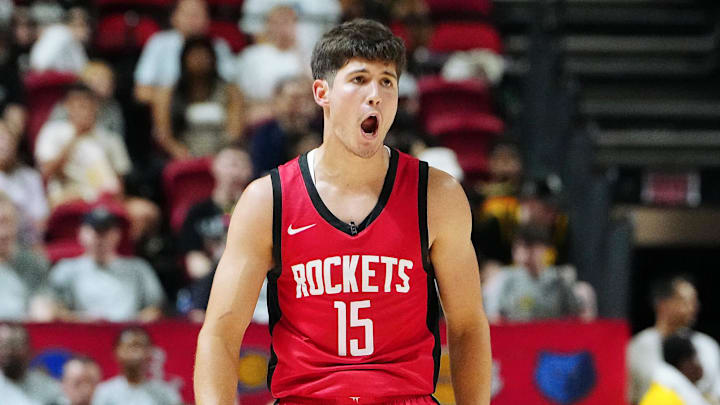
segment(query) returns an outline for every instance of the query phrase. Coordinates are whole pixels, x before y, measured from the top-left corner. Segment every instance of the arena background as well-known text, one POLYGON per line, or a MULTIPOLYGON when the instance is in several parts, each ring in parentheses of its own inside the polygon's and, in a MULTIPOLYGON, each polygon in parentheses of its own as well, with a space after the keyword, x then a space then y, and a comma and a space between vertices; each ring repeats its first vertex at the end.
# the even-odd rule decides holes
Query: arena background
MULTIPOLYGON (((556 174, 562 180, 562 208, 569 219, 569 262, 575 267, 578 279, 588 282, 596 293, 598 319, 588 322, 568 320, 493 326, 495 404, 603 404, 625 403, 625 346, 630 336, 654 323, 649 297, 649 284, 665 275, 680 272, 694 276, 702 306, 695 328, 720 339, 718 280, 720 230, 720 96, 718 82, 718 4, 710 0, 425 0, 422 17, 412 13, 393 15, 391 1, 360 0, 343 2, 343 17, 364 16, 383 20, 407 41, 426 40, 412 45, 413 73, 418 83, 421 114, 415 118, 435 143, 453 148, 466 174, 466 188, 473 204, 483 204, 474 187, 488 180, 488 160, 492 143, 504 138, 519 146, 526 177, 543 178, 556 174), (483 120, 449 135, 423 121, 423 93, 454 52, 483 49, 501 57, 501 78, 488 71, 469 78, 483 89, 481 95, 446 92, 438 103, 451 111, 467 103, 480 110, 483 120), (543 375, 574 383, 561 387, 545 381, 543 375)), ((47 118, 51 103, 61 99, 64 86, 75 78, 68 72, 31 72, 26 64, 28 44, 17 44, 18 13, 31 17, 35 6, 68 8, 79 5, 88 9, 92 38, 85 47, 90 58, 106 61, 115 72, 116 93, 126 124, 123 136, 137 174, 154 175, 128 180, 130 191, 155 202, 162 209, 164 249, 135 251, 152 263, 170 300, 163 320, 147 325, 159 349, 154 372, 178 385, 186 402, 193 403, 190 378, 195 338, 200 325, 182 316, 184 295, 176 293, 188 284, 174 246, 177 236, 172 229, 175 214, 158 167, 159 149, 152 140, 153 122, 150 107, 135 100, 133 72, 145 42, 158 29, 167 27, 172 0, 98 0, 86 1, 16 0, 5 19, 3 42, 6 53, 17 59, 25 90, 26 128, 20 153, 33 165, 31 142, 47 118)), ((28 323, 34 350, 33 366, 45 367, 57 377, 58 367, 70 352, 92 355, 101 363, 106 379, 118 372, 112 356, 112 342, 121 324, 28 323)), ((268 338, 266 328, 258 323, 249 330, 239 375, 244 403, 265 403, 270 399, 263 385, 268 338)), ((211 35, 227 39, 236 55, 257 39, 238 27, 243 0, 209 0, 211 35)), ((452 403, 445 354, 438 392, 443 403, 452 403)), ((46 251, 52 260, 82 253, 72 242, 46 251)), ((79 219, 71 225, 50 222, 45 242, 71 228, 75 232, 79 219)), ((208 193, 206 181, 197 187, 186 185, 181 194, 208 193)), ((314 22, 323 16, 299 15, 314 22)))

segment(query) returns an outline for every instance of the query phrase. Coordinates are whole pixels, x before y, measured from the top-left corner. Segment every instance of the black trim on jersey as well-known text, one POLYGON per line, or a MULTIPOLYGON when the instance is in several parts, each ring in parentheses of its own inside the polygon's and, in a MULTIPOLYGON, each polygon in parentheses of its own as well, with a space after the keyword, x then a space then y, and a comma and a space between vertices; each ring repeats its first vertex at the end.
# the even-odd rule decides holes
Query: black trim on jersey
POLYGON ((427 209, 428 179, 429 168, 427 162, 419 161, 418 197, 419 230, 422 253, 423 266, 430 276, 434 277, 434 272, 429 257, 429 239, 428 232, 427 209))
MULTIPOLYGON (((273 213, 272 236, 273 245, 272 252, 274 263, 274 267, 268 272, 267 277, 268 282, 267 291, 267 304, 269 316, 269 331, 271 335, 275 326, 282 316, 282 312, 279 305, 277 281, 281 274, 282 269, 281 250, 282 224, 282 187, 279 172, 276 167, 270 173, 273 192, 273 213)), ((271 355, 268 365, 267 384, 270 390, 272 377, 278 360, 271 343, 270 351, 271 355)))
POLYGON ((322 200, 316 188, 311 176, 308 166, 307 153, 300 156, 299 161, 300 170, 307 190, 314 206, 318 213, 331 225, 337 229, 351 236, 355 236, 360 233, 366 228, 379 216, 389 200, 394 184, 397 171, 399 156, 398 152, 394 149, 390 148, 391 153, 389 166, 379 198, 374 208, 363 221, 355 226, 355 230, 351 225, 340 220, 329 210, 322 200))
POLYGON ((434 270, 429 257, 429 241, 427 221, 427 213, 428 177, 429 170, 427 162, 419 161, 419 167, 418 190, 418 202, 419 230, 422 254, 423 266, 427 274, 427 316, 426 321, 428 329, 434 336, 434 343, 433 352, 434 366, 433 387, 436 388, 439 374, 441 351, 441 344, 439 332, 439 303, 436 286, 434 270))

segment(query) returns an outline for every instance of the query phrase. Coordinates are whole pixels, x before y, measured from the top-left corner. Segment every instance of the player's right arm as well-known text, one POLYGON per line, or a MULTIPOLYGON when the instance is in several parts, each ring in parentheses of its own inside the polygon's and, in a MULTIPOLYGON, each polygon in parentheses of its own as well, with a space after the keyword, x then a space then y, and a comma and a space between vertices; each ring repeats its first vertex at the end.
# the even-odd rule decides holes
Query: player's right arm
POLYGON ((270 177, 266 176, 251 183, 242 195, 233 213, 228 234, 226 248, 216 270, 205 320, 199 335, 194 374, 194 385, 196 404, 201 405, 235 404, 236 395, 238 358, 243 335, 251 319, 266 273, 273 266, 272 247, 273 198, 270 177))

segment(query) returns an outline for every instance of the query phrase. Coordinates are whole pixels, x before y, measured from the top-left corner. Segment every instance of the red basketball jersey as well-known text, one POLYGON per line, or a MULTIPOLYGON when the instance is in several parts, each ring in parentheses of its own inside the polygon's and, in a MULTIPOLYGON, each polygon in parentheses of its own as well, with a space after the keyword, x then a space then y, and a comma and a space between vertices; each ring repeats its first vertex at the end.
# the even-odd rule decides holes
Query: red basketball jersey
POLYGON ((308 169, 307 155, 303 155, 273 171, 271 175, 274 197, 273 239, 276 268, 269 273, 268 297, 272 343, 268 383, 274 398, 298 398, 351 400, 355 403, 368 403, 372 399, 433 394, 437 379, 440 354, 438 327, 439 309, 434 277, 428 255, 427 206, 427 164, 391 149, 390 164, 378 202, 366 219, 358 224, 347 224, 335 217, 322 202, 308 169))

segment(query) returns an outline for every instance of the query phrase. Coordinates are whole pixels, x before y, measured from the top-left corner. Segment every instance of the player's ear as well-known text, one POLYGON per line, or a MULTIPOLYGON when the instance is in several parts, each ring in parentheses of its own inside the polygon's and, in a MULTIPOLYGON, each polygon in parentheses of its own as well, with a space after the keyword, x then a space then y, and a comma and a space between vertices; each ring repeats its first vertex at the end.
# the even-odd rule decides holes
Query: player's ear
POLYGON ((313 83, 313 93, 315 101, 319 106, 324 107, 329 105, 329 83, 325 80, 316 79, 313 83))

